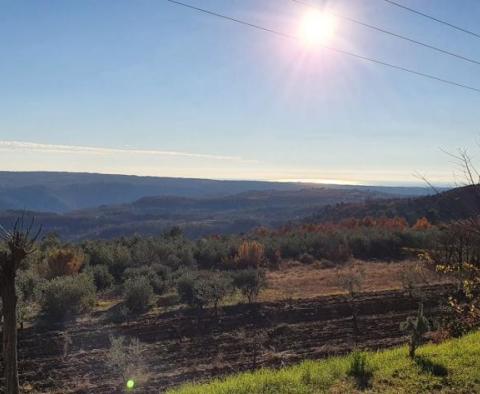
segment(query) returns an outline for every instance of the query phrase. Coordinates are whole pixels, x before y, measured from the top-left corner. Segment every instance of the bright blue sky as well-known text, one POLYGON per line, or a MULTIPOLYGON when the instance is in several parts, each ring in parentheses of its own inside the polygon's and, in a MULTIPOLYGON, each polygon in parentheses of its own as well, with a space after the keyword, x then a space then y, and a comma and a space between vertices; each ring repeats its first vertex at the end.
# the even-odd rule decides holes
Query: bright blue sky
MULTIPOLYGON (((478 153, 480 95, 323 50, 308 50, 300 44, 172 5, 162 0, 120 0, 44 1, 0 0, 0 170, 63 170, 192 177, 262 179, 321 179, 365 183, 415 183, 414 172, 421 171, 437 182, 452 179, 453 165, 440 149, 452 150, 468 146, 474 156, 478 153)), ((480 67, 418 47, 340 20, 331 45, 464 83, 480 87, 480 67)), ((335 11, 470 57, 480 59, 480 40, 385 4, 382 0, 334 0, 323 2, 335 11)), ((299 21, 307 9, 288 0, 184 0, 193 4, 296 35, 299 21)), ((480 29, 480 3, 476 0, 397 0, 402 3, 475 31, 480 29)))

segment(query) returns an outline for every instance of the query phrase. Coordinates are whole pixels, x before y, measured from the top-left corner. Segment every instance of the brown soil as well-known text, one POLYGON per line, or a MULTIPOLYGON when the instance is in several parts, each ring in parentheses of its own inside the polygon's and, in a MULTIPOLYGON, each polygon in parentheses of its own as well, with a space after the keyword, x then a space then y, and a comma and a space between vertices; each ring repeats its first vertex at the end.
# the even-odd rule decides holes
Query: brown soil
POLYGON ((364 273, 364 278, 361 290, 368 291, 376 291, 402 289, 402 273, 408 270, 420 269, 426 284, 448 283, 450 281, 444 275, 440 275, 428 269, 420 261, 384 262, 354 261, 349 262, 344 265, 333 268, 322 268, 324 263, 317 262, 307 265, 292 261, 282 263, 278 270, 267 272, 268 288, 260 294, 260 301, 273 301, 294 298, 292 299, 315 297, 325 295, 342 294, 346 292, 337 283, 338 274, 350 270, 352 266, 361 267, 364 273))
MULTIPOLYGON (((202 380, 243 370, 253 367, 252 337, 260 348, 256 365, 276 367, 309 358, 314 359, 347 352, 357 344, 361 347, 375 349, 403 344, 407 340, 399 329, 399 323, 416 312, 417 302, 400 290, 363 293, 352 303, 343 295, 260 303, 253 308, 247 305, 226 306, 220 311, 218 322, 211 311, 206 311, 199 324, 193 311, 181 310, 143 316, 128 323, 113 325, 99 319, 73 323, 57 329, 35 327, 29 328, 20 333, 19 349, 21 382, 28 391, 47 393, 120 393, 122 386, 105 364, 105 352, 109 345, 109 335, 121 335, 138 338, 145 346, 144 382, 136 392, 147 393, 157 393, 169 387, 193 380, 202 380), (64 331, 68 331, 72 342, 64 358, 64 331), (352 306, 358 313, 356 334, 352 317, 352 306)), ((426 313, 431 316, 439 315, 448 290, 446 284, 424 287, 426 313)))

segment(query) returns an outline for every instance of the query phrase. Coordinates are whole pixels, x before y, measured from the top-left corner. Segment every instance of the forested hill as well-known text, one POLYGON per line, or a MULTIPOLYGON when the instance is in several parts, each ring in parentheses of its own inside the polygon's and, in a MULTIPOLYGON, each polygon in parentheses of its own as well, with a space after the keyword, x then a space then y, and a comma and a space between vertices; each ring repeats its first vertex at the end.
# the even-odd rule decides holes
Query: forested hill
POLYGON ((415 222, 419 217, 425 217, 433 224, 468 218, 480 214, 480 186, 467 186, 453 189, 429 196, 413 198, 393 199, 385 199, 371 200, 358 203, 341 203, 324 207, 315 214, 304 219, 305 222, 337 222, 349 218, 380 217, 403 217, 411 223, 415 222))
MULTIPOLYGON (((38 222, 42 224, 45 232, 53 231, 58 233, 62 238, 74 240, 90 238, 110 238, 135 234, 148 235, 157 235, 173 226, 180 226, 186 234, 192 237, 214 234, 226 234, 246 232, 258 226, 278 227, 290 221, 300 221, 303 217, 312 215, 323 207, 341 202, 346 203, 360 202, 370 199, 390 198, 392 195, 366 190, 327 188, 313 188, 289 191, 251 191, 223 197, 207 198, 191 198, 171 196, 144 197, 132 203, 102 206, 95 208, 62 213, 27 212, 28 216, 35 215, 38 222)), ((9 210, 0 214, 0 224, 8 227, 21 212, 9 210)))
POLYGON ((69 211, 108 205, 129 203, 146 196, 169 196, 193 198, 218 198, 251 191, 297 191, 307 188, 324 188, 346 190, 356 190, 376 192, 399 196, 425 195, 430 190, 420 187, 393 187, 326 185, 282 182, 246 181, 153 177, 147 177, 82 173, 50 172, 0 172, 0 210, 15 209, 24 209, 41 212, 49 212, 64 213, 69 211))

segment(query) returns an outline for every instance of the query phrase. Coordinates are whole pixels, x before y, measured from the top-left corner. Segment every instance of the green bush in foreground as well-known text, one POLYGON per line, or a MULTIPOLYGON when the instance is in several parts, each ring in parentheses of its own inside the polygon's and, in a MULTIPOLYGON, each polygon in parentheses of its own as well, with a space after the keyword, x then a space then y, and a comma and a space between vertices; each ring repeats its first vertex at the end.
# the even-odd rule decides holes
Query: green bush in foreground
MULTIPOLYGON (((480 392, 480 333, 477 332, 458 339, 448 341, 439 345, 425 345, 418 350, 416 359, 408 358, 408 347, 404 347, 378 352, 366 352, 364 357, 368 360, 368 370, 373 371, 369 384, 368 393, 475 393, 480 392)), ((335 393, 355 393, 361 390, 352 374, 352 366, 361 368, 362 360, 353 361, 353 355, 342 357, 335 357, 318 361, 306 361, 301 364, 277 370, 262 369, 255 372, 244 373, 200 385, 190 384, 167 392, 171 394, 309 394, 330 392, 335 393)))
POLYGON ((114 278, 109 271, 107 265, 100 264, 91 267, 88 271, 92 275, 96 288, 100 291, 105 290, 113 286, 114 282, 114 278))
POLYGON ((215 311, 215 315, 217 315, 218 307, 222 300, 232 292, 231 279, 229 276, 219 272, 209 272, 208 275, 191 272, 188 272, 178 279, 177 284, 177 291, 180 301, 185 304, 200 311, 207 305, 212 305, 215 311))
POLYGON ((349 368, 347 371, 347 375, 353 377, 355 380, 358 388, 363 389, 368 387, 373 376, 373 371, 369 365, 368 358, 367 354, 363 352, 358 351, 354 351, 351 355, 351 359, 349 368))
POLYGON ((88 311, 95 305, 96 297, 96 289, 91 276, 83 273, 78 275, 59 277, 51 280, 46 283, 42 291, 41 300, 41 307, 48 320, 53 321, 58 321, 71 316, 88 311))
POLYGON ((255 302, 259 294, 267 285, 265 272, 261 270, 255 269, 247 269, 238 271, 233 274, 233 286, 240 290, 240 291, 247 299, 249 304, 255 302))
POLYGON ((131 313, 139 313, 144 312, 150 308, 150 304, 154 293, 152 287, 148 278, 141 276, 135 277, 126 281, 124 287, 125 305, 131 313))
POLYGON ((416 350, 424 341, 424 336, 430 329, 430 324, 428 320, 424 315, 423 310, 423 305, 424 304, 420 303, 416 318, 410 317, 404 322, 400 324, 400 329, 409 333, 410 338, 409 345, 409 355, 411 359, 415 358, 415 354, 416 350))

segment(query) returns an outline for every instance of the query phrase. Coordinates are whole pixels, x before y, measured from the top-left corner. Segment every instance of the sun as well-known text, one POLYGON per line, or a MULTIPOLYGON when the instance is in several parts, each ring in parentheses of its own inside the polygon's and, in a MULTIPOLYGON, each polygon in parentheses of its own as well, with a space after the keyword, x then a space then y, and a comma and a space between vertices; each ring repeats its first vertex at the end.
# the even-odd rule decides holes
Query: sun
POLYGON ((304 15, 300 23, 299 30, 299 37, 304 44, 309 47, 325 45, 331 41, 335 33, 337 25, 337 21, 335 17, 328 13, 315 10, 316 11, 310 11, 304 15))

